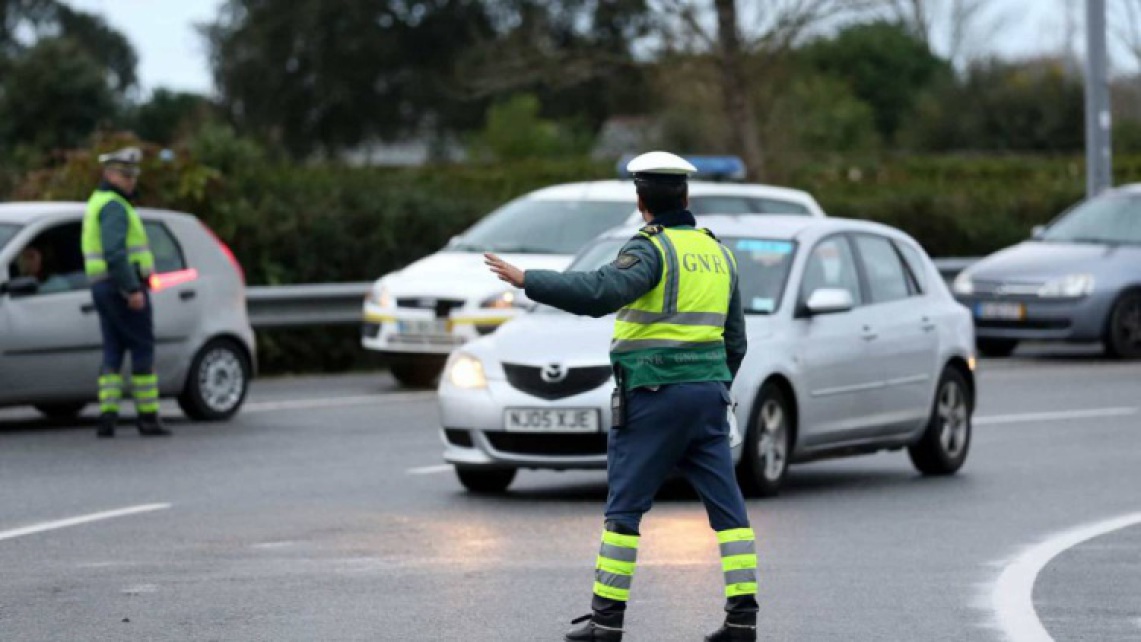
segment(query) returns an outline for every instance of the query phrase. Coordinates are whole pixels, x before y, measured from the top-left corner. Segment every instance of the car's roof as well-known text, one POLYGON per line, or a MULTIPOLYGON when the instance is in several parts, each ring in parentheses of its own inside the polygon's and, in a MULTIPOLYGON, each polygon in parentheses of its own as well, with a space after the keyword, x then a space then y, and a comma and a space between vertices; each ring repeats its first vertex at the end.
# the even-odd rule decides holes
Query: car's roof
MULTIPOLYGON (((49 218, 61 216, 72 216, 83 213, 87 204, 79 202, 41 201, 39 202, 18 202, 0 203, 0 223, 11 223, 21 225, 27 225, 43 218, 49 218)), ((138 208, 139 213, 144 216, 175 217, 190 217, 191 215, 174 211, 150 208, 138 208)))
MULTIPOLYGON (((554 185, 528 193, 527 198, 543 200, 626 201, 633 202, 635 198, 633 181, 609 180, 554 185)), ((778 198, 802 203, 815 202, 811 195, 804 191, 790 188, 759 184, 746 183, 689 181, 689 194, 698 196, 719 195, 738 195, 743 194, 760 198, 778 198)))
MULTIPOLYGON (((837 218, 821 218, 792 215, 748 214, 738 215, 714 215, 701 215, 697 219, 699 227, 708 228, 718 236, 731 237, 753 237, 783 240, 811 241, 821 237, 840 232, 865 232, 902 237, 908 236, 897 229, 871 221, 837 218)), ((638 227, 616 228, 604 234, 603 238, 628 238, 637 232, 638 227)))

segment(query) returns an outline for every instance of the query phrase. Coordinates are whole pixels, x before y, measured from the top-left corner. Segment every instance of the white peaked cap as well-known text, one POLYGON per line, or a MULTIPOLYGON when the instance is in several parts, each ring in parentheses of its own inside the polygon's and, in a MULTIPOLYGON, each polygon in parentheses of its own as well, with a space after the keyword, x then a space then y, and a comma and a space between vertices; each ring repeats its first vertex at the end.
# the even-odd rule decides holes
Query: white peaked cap
POLYGON ((696 173, 697 169, 690 163, 684 159, 672 153, 661 151, 653 151, 637 156, 627 164, 626 170, 632 174, 644 173, 659 174, 686 175, 696 173))

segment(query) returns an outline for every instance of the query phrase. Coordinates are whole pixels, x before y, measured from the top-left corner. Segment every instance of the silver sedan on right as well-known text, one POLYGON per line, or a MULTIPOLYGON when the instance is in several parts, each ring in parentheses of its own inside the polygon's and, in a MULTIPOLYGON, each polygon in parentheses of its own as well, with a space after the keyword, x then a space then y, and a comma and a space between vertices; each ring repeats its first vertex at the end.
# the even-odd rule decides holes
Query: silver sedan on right
MULTIPOLYGON (((934 265, 914 240, 894 228, 867 222, 805 217, 704 216, 699 223, 713 230, 736 257, 749 343, 747 356, 731 389, 739 403, 734 415, 744 435, 734 452, 743 486, 763 496, 778 492, 790 463, 906 447, 916 467, 925 474, 953 474, 968 456, 975 396, 973 327, 969 311, 954 301, 934 265)), ((614 317, 590 319, 542 307, 509 323, 492 335, 473 341, 452 354, 438 390, 446 461, 454 464, 461 483, 476 492, 504 491, 520 468, 546 469, 605 468, 612 378, 606 352, 614 317)), ((593 270, 613 260, 635 229, 611 232, 579 255, 570 270, 593 270)))

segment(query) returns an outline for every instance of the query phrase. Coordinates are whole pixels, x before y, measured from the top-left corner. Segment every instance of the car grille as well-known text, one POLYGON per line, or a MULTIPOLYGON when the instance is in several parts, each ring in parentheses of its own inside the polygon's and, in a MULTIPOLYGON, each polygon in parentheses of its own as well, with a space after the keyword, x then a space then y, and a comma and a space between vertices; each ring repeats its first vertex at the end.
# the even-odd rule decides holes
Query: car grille
POLYGON ((397 299, 397 306, 401 308, 424 309, 433 310, 438 318, 447 318, 452 311, 463 306, 465 302, 463 299, 452 299, 425 297, 401 297, 397 299))
POLYGON ((485 432, 485 434, 492 447, 499 452, 526 455, 572 456, 577 455, 604 455, 607 451, 607 435, 603 433, 569 434, 485 432))
POLYGON ((361 329, 362 336, 366 338, 375 338, 380 335, 381 325, 378 323, 367 322, 362 324, 361 329))
POLYGON ((573 368, 567 369, 565 378, 560 381, 552 382, 545 381, 542 377, 543 367, 504 364, 504 369, 508 382, 515 388, 533 396, 548 400, 560 399, 593 390, 605 384, 610 380, 612 373, 611 366, 600 366, 573 368))
POLYGON ((1044 284, 1040 282, 1011 282, 989 281, 974 281, 973 286, 975 295, 987 298, 1038 298, 1038 290, 1044 284))

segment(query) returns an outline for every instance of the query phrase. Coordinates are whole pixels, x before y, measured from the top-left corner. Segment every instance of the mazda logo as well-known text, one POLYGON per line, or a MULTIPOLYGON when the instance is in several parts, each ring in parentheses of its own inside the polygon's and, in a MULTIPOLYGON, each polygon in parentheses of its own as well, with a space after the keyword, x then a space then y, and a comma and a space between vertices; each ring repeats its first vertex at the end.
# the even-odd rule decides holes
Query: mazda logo
POLYGON ((566 379, 567 375, 567 370, 560 364, 549 364, 541 369, 540 375, 542 380, 547 383, 559 383, 566 379))

